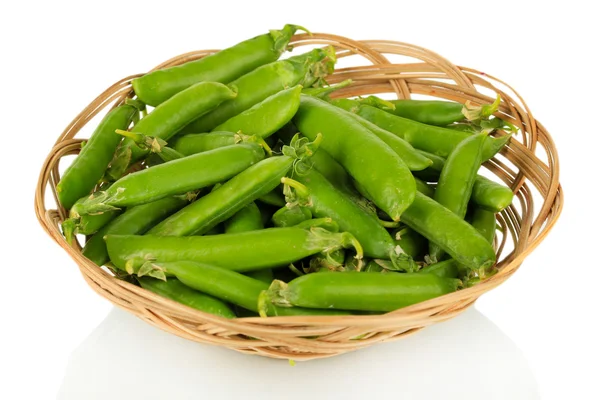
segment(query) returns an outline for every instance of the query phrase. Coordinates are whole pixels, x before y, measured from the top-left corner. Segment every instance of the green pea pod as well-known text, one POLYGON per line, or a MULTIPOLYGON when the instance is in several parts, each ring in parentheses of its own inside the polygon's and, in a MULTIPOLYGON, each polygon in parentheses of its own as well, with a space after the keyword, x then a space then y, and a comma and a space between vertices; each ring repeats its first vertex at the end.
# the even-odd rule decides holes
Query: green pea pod
POLYGON ((374 96, 368 96, 367 98, 359 100, 363 103, 374 106, 398 116, 426 124, 431 125, 443 126, 465 120, 479 122, 482 120, 486 120, 497 111, 501 101, 501 97, 497 96, 496 100, 491 104, 475 105, 468 101, 464 105, 459 103, 446 101, 434 100, 396 100, 386 101, 374 96))
POLYGON ((244 207, 225 222, 225 233, 237 233, 256 230, 263 229, 262 217, 258 206, 253 202, 252 202, 244 207))
POLYGON ((414 201, 403 215, 402 221, 410 227, 430 241, 436 243, 457 262, 471 270, 477 270, 490 267, 494 264, 496 259, 494 249, 480 233, 468 223, 440 204, 420 193, 417 193, 414 201))
MULTIPOLYGON (((148 232, 152 235, 167 236, 184 236, 194 234, 201 235, 217 224, 226 220, 232 216, 247 204, 267 194, 279 186, 282 177, 286 175, 295 162, 303 157, 303 153, 312 154, 313 143, 308 143, 299 140, 294 142, 293 147, 284 148, 285 155, 268 158, 243 171, 210 193, 199 199, 164 221, 148 232)), ((318 142, 313 145, 318 147, 318 142)))
POLYGON ((341 164, 355 180, 361 184, 369 194, 368 198, 391 217, 394 221, 398 221, 402 213, 413 201, 416 190, 416 184, 410 171, 400 157, 375 135, 356 121, 354 117, 347 112, 319 99, 302 95, 299 110, 294 119, 296 125, 304 135, 313 140, 319 132, 323 134, 322 148, 341 164))
POLYGON ((310 274, 297 278, 286 284, 280 281, 275 281, 264 295, 271 303, 281 307, 298 306, 308 308, 329 308, 345 310, 388 312, 450 293, 456 290, 460 281, 453 279, 449 279, 430 274, 366 274, 355 272, 326 272, 315 274, 310 274))
POLYGON ((297 205, 289 206, 286 205, 274 213, 272 217, 272 221, 275 227, 286 227, 295 226, 304 221, 312 219, 313 215, 309 208, 297 205))
POLYGON ((255 135, 264 138, 268 137, 278 130, 291 120, 297 111, 300 103, 300 96, 302 89, 302 85, 298 85, 291 88, 280 91, 266 98, 266 99, 217 126, 213 131, 223 131, 240 132, 247 135, 255 135))
MULTIPOLYGON (((352 112, 353 117, 362 125, 368 129, 385 143, 400 156, 410 170, 415 171, 423 170, 432 164, 431 160, 418 152, 407 142, 398 136, 386 130, 359 116, 352 112)), ((338 99, 331 101, 332 104, 348 111, 352 111, 356 108, 360 107, 360 102, 356 100, 346 99, 338 99)))
MULTIPOLYGON (((497 213, 509 206, 512 202, 514 195, 511 189, 499 183, 493 181, 481 175, 477 175, 474 182, 471 200, 480 207, 497 213)), ((430 158, 433 162, 432 166, 423 171, 414 172, 416 175, 423 179, 430 181, 438 180, 441 171, 446 160, 442 157, 437 156, 430 153, 423 152, 421 153, 430 158)))
POLYGON ((313 168, 303 173, 294 175, 297 181, 284 177, 283 183, 295 188, 295 196, 312 211, 313 215, 322 218, 328 217, 336 221, 342 231, 350 232, 360 242, 366 256, 374 258, 384 258, 393 260, 396 269, 412 271, 416 269, 416 264, 403 252, 402 248, 398 247, 388 232, 374 215, 366 212, 343 193, 337 189, 322 175, 313 168))
POLYGON ((307 53, 271 63, 260 67, 252 71, 232 82, 230 86, 238 88, 238 95, 234 100, 223 103, 218 108, 194 121, 185 128, 185 132, 191 133, 208 132, 226 121, 285 88, 291 87, 299 84, 308 87, 321 80, 328 74, 332 72, 335 56, 332 50, 328 51, 321 49, 314 49, 307 53))
MULTIPOLYGON (((224 233, 238 233, 264 229, 261 212, 256 203, 252 202, 243 208, 228 220, 224 223, 224 233)), ((246 275, 263 282, 270 283, 273 279, 273 272, 269 269, 265 269, 247 273, 246 275)))
POLYGON ((445 278, 457 278, 459 274, 459 267, 456 261, 452 259, 447 260, 428 265, 422 268, 419 272, 421 274, 431 274, 439 276, 445 278))
POLYGON ((193 155, 159 165, 127 175, 111 185, 107 190, 97 193, 71 210, 74 216, 97 213, 146 203, 172 195, 181 194, 194 190, 213 185, 228 179, 264 158, 264 152, 259 145, 251 143, 243 143, 193 155))
MULTIPOLYGON (((217 82, 200 82, 178 93, 163 103, 156 107, 153 111, 143 118, 133 127, 132 131, 163 140, 167 141, 197 117, 201 116, 228 100, 235 99, 238 95, 235 89, 217 82)), ((129 165, 147 155, 148 151, 142 150, 130 139, 125 139, 122 146, 131 148, 131 157, 129 165)))
POLYGON ((110 111, 103 119, 87 141, 79 154, 73 162, 67 169, 57 185, 56 190, 61 205, 66 209, 70 209, 76 201, 90 193, 103 176, 121 139, 119 135, 115 134, 115 129, 127 129, 131 122, 133 117, 138 111, 135 107, 128 105, 122 105, 110 111))
MULTIPOLYGON (((357 114, 380 127, 397 135, 411 144, 414 148, 429 152, 442 157, 447 157, 458 144, 472 134, 467 132, 463 132, 425 124, 396 116, 380 109, 367 105, 362 105, 354 110, 357 114)), ((485 141, 483 151, 483 161, 488 160, 501 150, 510 139, 510 135, 506 135, 498 138, 488 137, 485 141)))
POLYGON ((359 256, 362 256, 362 249, 356 239, 349 232, 337 233, 328 231, 322 228, 314 227, 307 229, 296 227, 272 228, 248 232, 210 236, 166 237, 148 235, 144 236, 128 235, 106 235, 106 240, 108 252, 111 260, 116 267, 131 273, 137 271, 141 265, 147 261, 167 262, 185 260, 202 262, 241 272, 277 267, 289 264, 322 251, 332 251, 338 248, 355 247, 359 256))
POLYGON ((179 152, 185 156, 208 151, 218 148, 235 144, 236 138, 236 133, 223 131, 215 132, 217 131, 209 133, 191 134, 180 136, 174 139, 172 145, 173 149, 179 152))
POLYGON ((511 189, 482 176, 477 176, 473 188, 472 199, 476 204, 485 209, 496 213, 502 211, 511 204, 514 197, 514 195, 511 189))
MULTIPOLYGON (((466 214, 468 203, 471 196, 474 182, 481 164, 482 156, 482 150, 484 142, 487 138, 487 134, 478 134, 469 137, 464 140, 452 151, 443 167, 433 198, 439 203, 457 215, 459 218, 464 219, 466 214)), ((434 242, 430 241, 429 248, 429 255, 432 260, 441 260, 444 251, 434 242)))
POLYGON ((395 107, 384 109, 388 112, 400 117, 406 118, 415 121, 430 125, 443 126, 462 121, 466 119, 463 113, 463 104, 455 102, 436 100, 394 100, 388 101, 395 107))
POLYGON ((495 236, 496 229, 497 225, 495 213, 484 209, 477 206, 470 217, 470 223, 476 230, 480 232, 483 237, 490 243, 493 243, 495 236))
POLYGON ((289 41, 296 31, 305 29, 298 26, 287 24, 280 30, 272 30, 267 34, 258 36, 239 43, 233 46, 197 60, 180 65, 155 71, 133 80, 132 85, 135 92, 139 99, 152 106, 157 106, 177 93, 198 82, 207 81, 227 83, 263 65, 277 60, 284 51, 288 49, 289 41))
POLYGON ((104 238, 108 234, 143 234, 153 226, 188 203, 190 199, 183 196, 176 196, 165 198, 149 203, 130 208, 106 225, 87 241, 82 251, 83 255, 95 263, 100 266, 104 265, 109 259, 104 238))
MULTIPOLYGON (((163 270, 165 274, 171 274, 184 284, 194 289, 251 311, 258 311, 259 295, 269 287, 269 283, 265 283, 236 272, 206 264, 187 261, 179 261, 167 263, 155 263, 154 267, 163 270)), ((265 311, 265 315, 276 316, 319 315, 342 315, 347 313, 342 311, 330 310, 319 310, 296 308, 282 308, 269 305, 265 311)))
POLYGON ((171 278, 164 281, 149 277, 142 277, 137 280, 143 288, 161 296, 198 310, 225 318, 236 318, 235 314, 224 302, 213 297, 190 288, 182 283, 178 279, 171 278))
MULTIPOLYGON (((77 234, 87 235, 91 235, 97 232, 120 214, 120 210, 114 210, 112 211, 108 211, 100 214, 86 215, 75 217, 70 217, 61 223, 61 227, 64 235, 70 245, 77 234)), ((73 207, 77 207, 78 203, 77 201, 73 207)), ((79 202, 85 201, 86 197, 79 202)))

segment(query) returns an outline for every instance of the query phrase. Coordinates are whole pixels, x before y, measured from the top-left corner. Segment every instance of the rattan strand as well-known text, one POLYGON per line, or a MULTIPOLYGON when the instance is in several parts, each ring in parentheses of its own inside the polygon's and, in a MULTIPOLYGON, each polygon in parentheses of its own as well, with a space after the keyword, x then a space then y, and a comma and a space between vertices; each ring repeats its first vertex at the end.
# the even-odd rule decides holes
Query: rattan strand
MULTIPOLYGON (((131 96, 131 80, 139 75, 129 76, 112 85, 81 112, 62 133, 43 164, 35 194, 35 209, 39 221, 48 234, 74 259, 86 281, 96 292, 118 306, 136 315, 150 324, 184 338, 202 343, 225 346, 244 353, 284 359, 305 360, 327 357, 404 337, 432 324, 452 318, 473 304, 479 296, 499 285, 514 273, 553 227, 562 209, 563 195, 559 180, 559 165, 556 149, 549 133, 533 116, 525 101, 506 83, 487 74, 470 68, 456 66, 444 58, 424 48, 404 43, 378 40, 358 41, 330 34, 304 34, 293 37, 294 47, 332 45, 340 58, 358 54, 371 64, 337 69, 328 80, 331 84, 352 78, 352 85, 334 93, 338 97, 391 93, 400 98, 409 98, 413 93, 455 101, 480 103, 489 102, 494 98, 480 92, 481 87, 501 95, 502 102, 497 115, 510 121, 521 130, 497 158, 486 163, 486 167, 515 191, 515 203, 498 215, 498 222, 503 230, 496 239, 499 273, 478 285, 383 315, 371 316, 245 318, 228 320, 194 310, 117 279, 82 256, 79 244, 69 247, 60 232, 59 225, 66 213, 56 202, 56 184, 60 179, 58 166, 62 157, 79 152, 81 140, 73 138, 95 115, 131 96), (411 57, 412 61, 400 64, 389 63, 387 53, 411 57), (54 204, 50 207, 45 203, 48 189, 53 194, 54 204), (546 155, 547 161, 539 159, 534 152, 541 147, 546 155), (534 208, 534 197, 541 198, 542 204, 534 208)), ((166 61, 154 69, 176 65, 212 54, 217 50, 207 50, 187 53, 166 61)))

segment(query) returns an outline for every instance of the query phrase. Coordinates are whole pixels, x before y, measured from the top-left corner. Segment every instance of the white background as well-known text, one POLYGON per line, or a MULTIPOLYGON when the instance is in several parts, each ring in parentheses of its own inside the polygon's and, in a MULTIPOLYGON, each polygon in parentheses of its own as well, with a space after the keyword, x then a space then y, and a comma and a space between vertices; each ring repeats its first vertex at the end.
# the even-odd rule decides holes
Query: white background
POLYGON ((301 398, 388 398, 500 398, 587 399, 598 398, 598 295, 599 289, 597 172, 600 144, 598 120, 598 14, 588 7, 589 1, 568 1, 557 7, 541 1, 463 2, 344 1, 250 2, 167 2, 2 2, 0 9, 0 130, 2 135, 1 170, 2 247, 0 399, 45 399, 54 398, 73 399, 93 398, 132 399, 168 398, 166 389, 174 391, 170 398, 251 398, 301 398), (239 355, 230 351, 198 345, 171 337, 118 310, 87 288, 73 261, 39 228, 33 209, 34 189, 41 164, 59 133, 84 106, 113 82, 129 74, 143 72, 169 57, 195 49, 222 48, 289 22, 304 25, 316 32, 330 32, 358 39, 388 39, 414 43, 433 50, 455 62, 497 75, 515 87, 554 137, 559 151, 566 209, 552 233, 506 284, 483 296, 467 314, 402 341, 326 361, 286 368, 288 364, 239 355))

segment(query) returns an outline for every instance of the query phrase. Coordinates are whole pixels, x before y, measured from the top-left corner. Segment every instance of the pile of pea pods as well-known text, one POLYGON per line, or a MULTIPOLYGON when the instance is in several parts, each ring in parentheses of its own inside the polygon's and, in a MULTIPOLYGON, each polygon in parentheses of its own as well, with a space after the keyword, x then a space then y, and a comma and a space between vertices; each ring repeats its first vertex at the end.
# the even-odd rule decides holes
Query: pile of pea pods
POLYGON ((326 84, 336 61, 333 49, 317 49, 280 60, 299 26, 287 25, 195 61, 149 73, 133 80, 134 96, 107 113, 56 186, 59 200, 69 216, 61 225, 67 241, 85 238, 82 253, 95 264, 109 268, 115 275, 152 292, 201 311, 224 317, 372 314, 388 312, 468 287, 495 273, 496 257, 493 244, 497 227, 496 214, 511 204, 514 195, 509 188, 479 174, 481 164, 499 152, 509 140, 514 126, 494 116, 500 102, 477 106, 446 101, 386 100, 377 97, 333 99, 335 91, 352 83, 326 84))

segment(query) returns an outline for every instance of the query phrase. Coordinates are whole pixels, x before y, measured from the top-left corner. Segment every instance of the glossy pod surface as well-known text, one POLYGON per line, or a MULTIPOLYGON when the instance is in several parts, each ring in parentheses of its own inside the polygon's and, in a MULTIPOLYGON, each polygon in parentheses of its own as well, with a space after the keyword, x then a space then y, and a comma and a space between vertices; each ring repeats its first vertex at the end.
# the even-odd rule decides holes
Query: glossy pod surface
POLYGON ((148 105, 155 106, 170 98, 175 94, 198 82, 205 81, 228 83, 262 65, 275 61, 287 47, 290 39, 299 27, 293 25, 286 25, 282 30, 274 30, 269 33, 252 38, 198 60, 176 66, 155 71, 133 80, 132 84, 137 97, 148 105))
POLYGON ((416 190, 416 185, 410 171, 398 155, 376 136, 345 111, 323 101, 306 95, 302 95, 300 108, 294 119, 295 124, 301 132, 313 141, 319 132, 323 134, 323 141, 321 147, 342 165, 354 179, 360 183, 368 193, 370 199, 394 220, 399 220, 400 216, 413 201, 416 190))
POLYGON ((332 308, 344 310, 354 310, 388 312, 452 292, 457 289, 458 280, 443 278, 432 274, 380 273, 364 273, 347 271, 349 272, 326 272, 306 275, 295 279, 282 287, 278 293, 282 300, 280 305, 286 302, 291 305, 309 308, 332 308))

